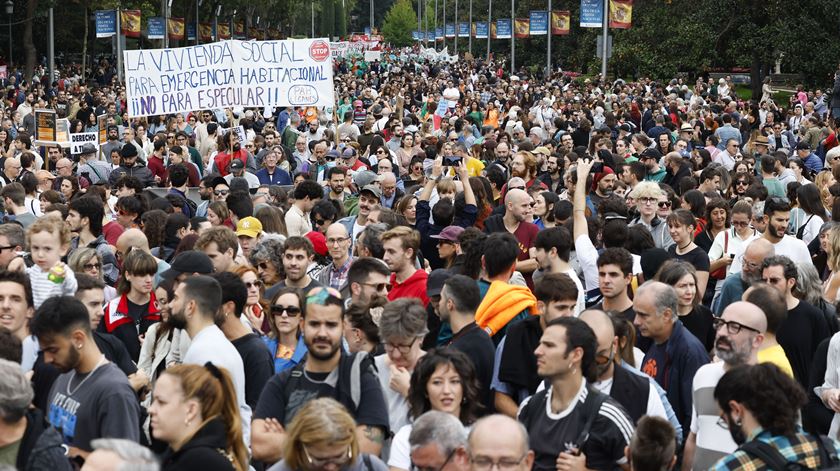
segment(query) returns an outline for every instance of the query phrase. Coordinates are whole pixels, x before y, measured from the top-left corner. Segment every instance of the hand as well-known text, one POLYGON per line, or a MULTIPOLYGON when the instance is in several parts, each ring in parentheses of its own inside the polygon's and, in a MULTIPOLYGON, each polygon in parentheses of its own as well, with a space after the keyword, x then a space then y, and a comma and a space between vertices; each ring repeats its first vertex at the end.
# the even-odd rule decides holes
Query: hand
POLYGON ((733 263, 733 259, 729 254, 725 254, 722 258, 725 262, 727 266, 731 265, 733 263))
POLYGON ((389 387, 396 392, 400 393, 403 397, 407 397, 409 389, 410 379, 411 375, 406 368, 398 367, 392 364, 390 367, 390 376, 389 387))
POLYGON ((25 268, 25 263, 22 257, 16 257, 11 261, 7 267, 7 270, 13 272, 17 271, 19 272, 23 272, 25 268))
POLYGON ((264 422, 264 430, 266 433, 281 434, 286 432, 283 427, 277 419, 273 418, 265 418, 263 424, 264 422))
POLYGON ((560 453, 556 462, 556 469, 559 471, 584 471, 586 468, 586 456, 582 451, 577 455, 566 452, 560 453))
POLYGON ((587 177, 595 162, 591 159, 578 159, 576 163, 576 169, 578 181, 584 181, 585 183, 587 177))
POLYGON ((443 158, 442 156, 438 156, 435 160, 433 165, 432 172, 432 176, 435 178, 440 177, 442 174, 442 166, 443 158))
POLYGON ((831 389, 823 393, 823 398, 830 409, 836 412, 840 412, 840 389, 831 389))
POLYGON ((466 163, 466 157, 462 157, 461 161, 457 169, 457 173, 461 182, 465 182, 463 183, 468 185, 469 175, 468 169, 466 163))
POLYGON ((150 386, 150 379, 143 370, 139 369, 136 372, 128 376, 129 383, 133 390, 139 391, 145 386, 150 386))

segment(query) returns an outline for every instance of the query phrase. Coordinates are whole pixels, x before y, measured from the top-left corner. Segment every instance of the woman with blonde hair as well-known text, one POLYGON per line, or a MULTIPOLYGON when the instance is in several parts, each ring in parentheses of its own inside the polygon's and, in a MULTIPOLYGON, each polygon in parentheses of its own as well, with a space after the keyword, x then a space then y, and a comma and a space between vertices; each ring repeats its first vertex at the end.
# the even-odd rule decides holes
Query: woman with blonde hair
POLYGON ((168 368, 160 377, 155 385, 153 402, 149 409, 152 433, 155 438, 169 444, 162 458, 161 470, 244 471, 248 469, 248 451, 244 442, 242 427, 234 386, 229 372, 208 362, 204 366, 194 365, 179 365, 168 368))
POLYGON ((826 251, 828 256, 826 265, 831 274, 824 284, 823 298, 830 303, 836 303, 840 298, 840 270, 840 227, 834 227, 829 231, 826 246, 826 251))
POLYGON ((283 460, 271 467, 268 471, 382 471, 388 471, 387 467, 378 457, 360 452, 357 434, 357 426, 353 418, 340 403, 330 398, 319 398, 308 401, 297 413, 288 426, 286 439, 283 445, 283 460))
POLYGON ((105 297, 104 300, 106 304, 117 296, 117 290, 113 287, 107 284, 104 279, 104 274, 102 270, 102 259, 94 248, 87 247, 83 247, 73 251, 68 259, 68 264, 75 273, 84 273, 93 277, 105 283, 104 293, 105 297))
POLYGON ((830 191, 830 188, 836 181, 832 173, 828 168, 826 170, 819 172, 814 179, 814 183, 820 191, 820 196, 823 206, 829 215, 831 212, 834 198, 830 191))

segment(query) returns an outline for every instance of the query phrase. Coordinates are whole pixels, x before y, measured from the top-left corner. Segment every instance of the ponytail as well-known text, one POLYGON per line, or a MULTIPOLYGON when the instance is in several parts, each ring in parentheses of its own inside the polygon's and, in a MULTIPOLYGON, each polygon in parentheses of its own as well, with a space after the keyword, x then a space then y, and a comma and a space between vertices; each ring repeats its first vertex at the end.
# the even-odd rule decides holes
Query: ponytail
POLYGON ((233 464, 237 471, 247 471, 249 467, 248 451, 245 445, 242 429, 241 417, 238 404, 236 391, 230 374, 224 369, 220 370, 210 362, 206 362, 205 366, 210 373, 220 382, 222 393, 221 397, 224 398, 220 412, 226 426, 226 432, 227 442, 233 454, 234 461, 233 464))

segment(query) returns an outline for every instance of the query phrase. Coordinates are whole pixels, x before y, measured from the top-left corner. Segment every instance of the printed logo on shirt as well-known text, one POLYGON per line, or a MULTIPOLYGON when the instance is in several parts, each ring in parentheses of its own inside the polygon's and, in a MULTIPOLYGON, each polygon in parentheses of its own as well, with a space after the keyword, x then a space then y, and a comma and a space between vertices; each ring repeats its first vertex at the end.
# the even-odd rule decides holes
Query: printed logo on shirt
POLYGON ((49 415, 48 420, 62 435, 64 443, 71 444, 75 435, 75 428, 77 421, 77 413, 80 406, 80 403, 74 399, 61 393, 57 393, 49 407, 49 415))
POLYGON ((643 372, 652 378, 656 378, 658 371, 658 367, 656 359, 650 359, 642 366, 642 372, 643 372))

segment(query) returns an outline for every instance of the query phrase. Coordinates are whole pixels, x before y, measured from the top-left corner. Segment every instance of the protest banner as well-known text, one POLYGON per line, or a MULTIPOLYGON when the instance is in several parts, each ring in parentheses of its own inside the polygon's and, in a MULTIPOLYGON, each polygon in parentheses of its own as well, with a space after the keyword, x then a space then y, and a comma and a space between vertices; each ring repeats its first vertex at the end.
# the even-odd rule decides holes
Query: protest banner
POLYGON ((551 20, 551 25, 552 35, 566 35, 570 33, 570 11, 552 11, 551 20))
POLYGON ((82 152, 82 147, 87 143, 93 144, 96 147, 98 155, 99 149, 98 135, 94 132, 87 132, 85 133, 76 133, 70 134, 70 151, 71 155, 80 155, 82 152))
POLYGON ((541 35, 548 35, 548 11, 541 10, 541 11, 529 11, 530 27, 530 36, 541 35))
POLYGON ((322 39, 301 39, 273 41, 226 41, 180 48, 134 50, 124 51, 124 57, 128 113, 132 117, 180 113, 204 109, 235 107, 315 106, 320 107, 334 106, 333 74, 329 41, 322 39))
POLYGON ((97 122, 99 138, 99 143, 102 144, 107 142, 107 115, 104 114, 97 116, 97 122))
POLYGON ((7 67, 6 65, 2 65, 1 67, 0 65, 0 79, 6 79, 7 77, 7 67))
POLYGON ((120 13, 121 22, 120 22, 122 34, 127 37, 137 38, 140 37, 141 25, 141 10, 122 10, 120 13))
POLYGON ((57 115, 55 110, 39 109, 34 110, 36 127, 35 140, 43 142, 56 142, 56 127, 57 115))
POLYGON ((512 22, 510 18, 505 19, 500 19, 496 21, 497 33, 495 37, 497 39, 510 39, 512 36, 512 22))
POLYGON ((116 25, 116 10, 97 10, 95 13, 95 18, 96 38, 107 38, 116 35, 117 26, 116 25))

